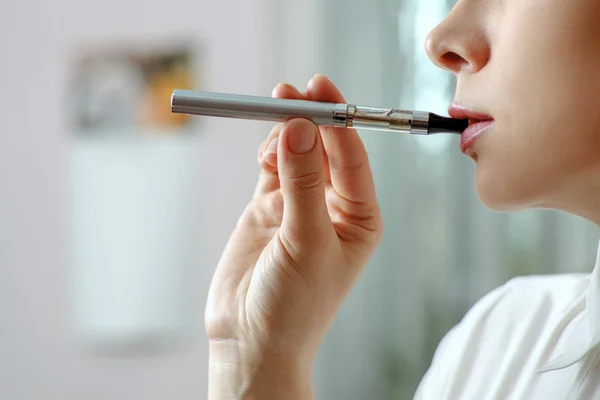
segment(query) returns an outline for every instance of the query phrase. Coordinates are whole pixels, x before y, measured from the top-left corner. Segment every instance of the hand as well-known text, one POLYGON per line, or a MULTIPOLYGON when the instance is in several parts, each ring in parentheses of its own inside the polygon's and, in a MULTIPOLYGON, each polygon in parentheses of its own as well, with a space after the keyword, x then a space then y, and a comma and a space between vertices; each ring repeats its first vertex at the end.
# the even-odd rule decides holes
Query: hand
MULTIPOLYGON (((333 322, 339 309, 379 243, 382 232, 382 223, 371 171, 363 143, 355 130, 316 126, 307 119, 293 119, 274 128, 259 151, 258 159, 262 170, 253 199, 244 212, 223 254, 212 281, 206 309, 206 328, 210 342, 211 362, 211 394, 223 393, 222 378, 227 381, 228 389, 235 398, 258 389, 261 374, 281 374, 273 380, 287 383, 283 391, 288 399, 293 386, 300 380, 309 385, 311 364, 321 341, 333 322)), ((334 85, 324 76, 316 75, 309 83, 305 94, 288 85, 278 85, 273 91, 273 97, 343 103, 344 99, 334 85)), ((271 383, 263 398, 276 399, 275 386, 271 383)))

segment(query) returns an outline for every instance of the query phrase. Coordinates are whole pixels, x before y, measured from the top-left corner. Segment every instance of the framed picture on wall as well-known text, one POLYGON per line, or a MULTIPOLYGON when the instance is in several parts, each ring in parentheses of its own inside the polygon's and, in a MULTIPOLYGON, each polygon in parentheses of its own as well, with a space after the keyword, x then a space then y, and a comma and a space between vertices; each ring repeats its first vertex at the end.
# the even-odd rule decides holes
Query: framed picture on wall
POLYGON ((199 89, 197 47, 183 41, 153 41, 124 44, 119 41, 107 42, 88 44, 80 46, 76 52, 70 82, 68 101, 69 119, 76 134, 85 136, 102 134, 143 132, 148 133, 160 133, 189 132, 190 117, 186 115, 171 113, 170 98, 173 89, 199 89))

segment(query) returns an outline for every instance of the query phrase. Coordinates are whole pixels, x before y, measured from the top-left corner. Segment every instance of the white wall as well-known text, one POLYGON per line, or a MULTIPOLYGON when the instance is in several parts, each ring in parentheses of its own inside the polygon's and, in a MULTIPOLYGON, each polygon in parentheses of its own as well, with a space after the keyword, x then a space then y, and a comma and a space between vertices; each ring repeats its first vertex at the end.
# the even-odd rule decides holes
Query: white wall
POLYGON ((160 352, 134 355, 89 354, 76 345, 72 334, 69 298, 70 274, 68 239, 69 193, 69 139, 65 121, 65 100, 71 57, 75 47, 88 42, 155 40, 193 33, 204 48, 206 64, 202 74, 205 90, 267 94, 273 82, 263 79, 261 36, 260 0, 211 1, 207 0, 181 0, 159 1, 121 0, 84 1, 70 0, 0 1, 0 399, 87 399, 203 399, 207 391, 207 351, 203 323, 203 309, 210 277, 226 239, 252 191, 257 171, 255 164, 256 148, 267 133, 264 125, 228 120, 206 120, 195 141, 200 178, 195 188, 197 199, 197 220, 200 232, 197 242, 198 262, 194 308, 197 318, 193 340, 160 352))

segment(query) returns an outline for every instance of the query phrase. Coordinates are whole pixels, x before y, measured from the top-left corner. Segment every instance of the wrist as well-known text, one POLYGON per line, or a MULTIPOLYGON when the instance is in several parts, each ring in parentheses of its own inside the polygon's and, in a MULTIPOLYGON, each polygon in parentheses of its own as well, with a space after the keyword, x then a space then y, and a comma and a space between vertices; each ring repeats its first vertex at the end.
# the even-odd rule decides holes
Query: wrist
POLYGON ((247 347, 236 341, 210 341, 209 383, 209 400, 238 399, 273 399, 306 400, 313 399, 310 365, 298 359, 259 352, 247 347))

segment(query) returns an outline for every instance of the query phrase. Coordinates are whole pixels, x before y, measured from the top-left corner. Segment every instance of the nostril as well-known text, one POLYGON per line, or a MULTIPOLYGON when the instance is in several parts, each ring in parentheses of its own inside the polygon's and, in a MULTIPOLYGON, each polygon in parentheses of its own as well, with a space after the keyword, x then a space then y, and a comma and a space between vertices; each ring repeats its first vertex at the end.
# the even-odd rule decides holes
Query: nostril
POLYGON ((462 57, 457 54, 453 52, 448 52, 441 56, 441 60, 444 65, 454 66, 462 63, 465 61, 462 57))

